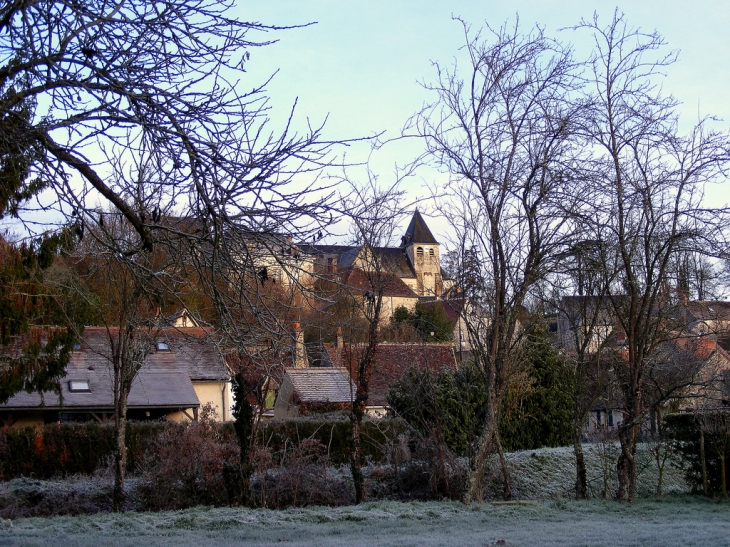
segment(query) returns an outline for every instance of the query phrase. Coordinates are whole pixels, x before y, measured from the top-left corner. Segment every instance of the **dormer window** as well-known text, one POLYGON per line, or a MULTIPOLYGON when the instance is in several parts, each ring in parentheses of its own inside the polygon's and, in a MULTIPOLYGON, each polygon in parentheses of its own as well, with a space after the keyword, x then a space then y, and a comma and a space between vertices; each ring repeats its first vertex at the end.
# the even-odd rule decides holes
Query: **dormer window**
POLYGON ((422 247, 418 247, 416 250, 416 256, 417 262, 422 263, 424 258, 424 250, 422 247))
POLYGON ((170 348, 168 343, 164 341, 158 340, 156 343, 156 350, 159 351, 170 351, 170 348))
POLYGON ((70 392, 91 392, 88 380, 68 380, 68 387, 70 392))
POLYGON ((77 343, 74 343, 72 351, 75 352, 81 352, 82 349, 81 344, 80 342, 75 342, 77 343))

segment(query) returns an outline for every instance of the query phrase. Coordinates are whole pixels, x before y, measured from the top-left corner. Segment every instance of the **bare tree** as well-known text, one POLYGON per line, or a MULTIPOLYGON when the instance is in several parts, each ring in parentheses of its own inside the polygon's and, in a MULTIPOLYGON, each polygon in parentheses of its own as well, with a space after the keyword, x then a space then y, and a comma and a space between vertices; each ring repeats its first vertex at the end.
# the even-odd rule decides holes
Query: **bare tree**
POLYGON ((114 457, 115 480, 113 495, 113 510, 121 512, 124 499, 124 485, 127 462, 126 435, 128 399, 133 384, 148 355, 155 350, 155 343, 160 327, 160 298, 165 286, 157 282, 154 272, 163 270, 165 265, 159 263, 161 255, 143 251, 136 253, 134 261, 126 259, 121 251, 125 241, 131 246, 134 229, 121 214, 108 215, 103 231, 90 232, 86 242, 77 251, 76 268, 86 289, 84 293, 97 319, 105 329, 106 343, 102 346, 89 348, 108 361, 113 398, 116 442, 114 457))
MULTIPOLYGON (((134 284, 153 282, 155 297, 180 305, 194 300, 193 314, 218 330, 221 352, 228 356, 232 374, 247 369, 243 415, 250 416, 254 428, 258 380, 265 377, 282 361, 291 319, 300 305, 291 291, 272 287, 274 276, 265 275, 267 265, 301 286, 297 275, 307 273, 306 261, 300 260, 289 236, 295 233, 300 242, 322 232, 333 220, 332 191, 317 180, 321 170, 332 162, 332 143, 321 139, 322 126, 308 124, 303 134, 295 131, 294 107, 281 127, 272 127, 264 82, 249 83, 245 69, 255 48, 271 43, 264 34, 283 28, 241 21, 232 16, 234 1, 172 0, 151 3, 141 0, 91 1, 59 0, 48 2, 6 2, 0 9, 0 120, 4 129, 1 158, 24 159, 6 209, 33 230, 28 214, 35 208, 51 211, 82 240, 93 232, 100 251, 130 276, 129 298, 150 296, 134 284), (135 237, 116 237, 109 229, 112 212, 98 209, 99 199, 109 203, 134 230, 135 237), (164 267, 149 264, 161 246, 166 258, 164 267)), ((120 316, 115 328, 134 323, 120 316)))
POLYGON ((625 346, 616 356, 615 369, 623 400, 624 420, 618 430, 622 451, 618 461, 619 499, 633 501, 636 495, 636 446, 647 409, 647 384, 659 361, 653 358, 653 351, 678 328, 672 308, 676 304, 675 281, 670 277, 672 260, 687 250, 712 256, 725 237, 726 211, 710 207, 702 200, 706 184, 722 180, 726 172, 729 148, 727 135, 710 129, 711 118, 701 119, 685 137, 678 133, 677 100, 663 94, 655 79, 677 58, 674 53, 658 54, 665 43, 657 33, 644 33, 629 27, 623 16, 616 12, 607 26, 600 25, 597 15, 576 27, 591 33, 596 41, 590 62, 589 102, 591 111, 583 130, 587 139, 586 147, 594 153, 592 169, 602 197, 593 204, 593 220, 603 225, 608 257, 604 277, 611 309, 625 337, 625 346))
POLYGON ((399 180, 391 187, 383 189, 378 186, 377 177, 369 176, 368 183, 362 186, 351 184, 352 192, 344 202, 351 224, 354 243, 360 246, 358 267, 364 278, 364 290, 361 295, 353 294, 361 316, 365 318, 365 332, 356 334, 364 342, 346 345, 343 356, 355 386, 350 416, 352 426, 351 471, 355 488, 355 502, 360 503, 365 501, 364 477, 362 467, 364 462, 362 450, 362 421, 365 416, 369 395, 369 382, 372 375, 376 350, 382 339, 382 330, 388 318, 384 316, 384 306, 383 295, 392 274, 392 266, 380 250, 389 243, 394 235, 396 223, 400 216, 400 193, 398 189, 399 180))
POLYGON ((253 49, 271 42, 256 38, 278 27, 240 21, 230 16, 233 1, 167 0, 151 3, 140 0, 105 1, 56 0, 49 2, 5 2, 0 10, 0 113, 10 134, 3 134, 5 142, 20 143, 11 155, 24 159, 25 180, 13 191, 11 212, 32 228, 25 213, 34 206, 58 212, 61 223, 71 219, 73 213, 90 212, 99 198, 107 201, 123 215, 139 236, 127 253, 154 247, 153 226, 159 225, 160 210, 172 205, 213 225, 222 223, 243 226, 252 231, 270 230, 293 231, 303 216, 317 230, 327 192, 319 195, 303 174, 318 172, 329 160, 330 143, 320 141, 320 127, 312 127, 302 136, 291 129, 292 116, 278 134, 271 128, 263 82, 246 85, 245 68, 253 49), (116 169, 107 159, 116 157, 121 165, 148 157, 146 179, 156 190, 143 196, 136 191, 137 177, 109 177, 116 169), (287 186, 294 176, 300 176, 297 188, 287 186), (35 204, 31 198, 48 189, 35 204))
POLYGON ((466 501, 481 499, 486 458, 495 449, 500 455, 504 478, 504 498, 510 497, 510 479, 498 432, 502 399, 516 363, 514 357, 520 337, 519 317, 532 287, 548 273, 565 244, 564 213, 573 199, 561 190, 573 176, 576 151, 571 135, 580 104, 569 101, 577 83, 570 50, 547 38, 539 27, 524 35, 518 26, 484 30, 488 36, 474 35, 463 21, 467 65, 463 72, 457 64, 449 68, 436 64, 437 81, 424 87, 436 95, 436 101, 416 114, 406 126, 404 133, 424 138, 427 150, 424 159, 449 173, 449 183, 439 193, 440 209, 455 229, 464 267, 472 313, 466 317, 473 360, 485 376, 488 389, 486 425, 479 440, 471 472, 466 501))
POLYGON ((551 295, 545 295, 545 299, 553 304, 558 313, 558 344, 564 359, 573 371, 573 445, 576 462, 576 476, 575 491, 576 499, 586 499, 588 495, 587 475, 582 441, 589 411, 598 401, 608 399, 610 376, 603 353, 604 346, 610 344, 616 324, 607 299, 607 290, 604 274, 607 258, 600 231, 601 227, 582 219, 579 211, 574 211, 574 243, 563 258, 560 270, 550 279, 551 295), (575 296, 564 295, 577 292, 575 296), (594 227, 598 232, 592 234, 594 227))

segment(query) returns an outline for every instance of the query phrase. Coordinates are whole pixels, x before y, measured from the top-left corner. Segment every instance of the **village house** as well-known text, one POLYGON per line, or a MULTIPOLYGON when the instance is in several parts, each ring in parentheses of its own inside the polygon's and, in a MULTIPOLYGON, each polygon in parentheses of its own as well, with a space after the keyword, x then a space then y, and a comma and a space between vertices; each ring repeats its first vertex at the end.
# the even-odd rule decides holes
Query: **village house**
MULTIPOLYGON (((228 371, 206 329, 195 327, 166 327, 159 330, 155 343, 133 383, 129 396, 128 418, 134 420, 167 419, 176 421, 197 419, 199 409, 207 404, 216 411, 219 420, 230 420, 232 400, 228 371)), ((43 425, 47 423, 96 421, 103 422, 114 419, 114 405, 108 329, 101 327, 86 327, 81 340, 72 353, 66 371, 66 376, 60 380, 61 396, 53 392, 31 393, 19 392, 0 407, 0 424, 7 426, 43 425)))
MULTIPOLYGON (((280 418, 339 410, 349 410, 356 393, 356 386, 353 380, 359 360, 365 348, 365 344, 350 344, 343 341, 342 332, 338 329, 335 343, 325 343, 318 347, 318 366, 312 366, 299 326, 295 325, 292 366, 284 367, 272 417, 280 418)), ((373 357, 369 385, 369 393, 366 411, 369 416, 384 417, 388 410, 386 397, 388 391, 403 375, 409 367, 438 371, 444 368, 455 369, 457 365, 452 343, 414 343, 404 344, 382 342, 376 347, 373 357)))

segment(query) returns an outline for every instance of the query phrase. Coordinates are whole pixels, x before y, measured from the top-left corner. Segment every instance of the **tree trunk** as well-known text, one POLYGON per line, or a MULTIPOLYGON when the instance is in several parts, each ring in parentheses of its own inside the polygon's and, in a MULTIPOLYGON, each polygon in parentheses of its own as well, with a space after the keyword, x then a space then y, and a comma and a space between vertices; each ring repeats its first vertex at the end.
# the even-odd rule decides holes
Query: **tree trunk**
POLYGON ((483 430, 479 438, 476 452, 473 463, 471 467, 468 487, 464 499, 465 504, 483 501, 483 480, 485 472, 486 461, 491 451, 493 434, 491 421, 488 421, 485 425, 483 430))
POLYGON ((621 453, 618 459, 617 468, 619 486, 616 498, 618 500, 634 503, 636 498, 636 482, 637 472, 635 455, 640 425, 633 423, 633 417, 629 416, 626 421, 631 425, 623 427, 619 430, 619 437, 621 445, 621 453))
POLYGON ((721 451, 719 454, 720 458, 721 483, 721 490, 723 499, 727 499, 726 471, 725 466, 725 452, 721 451))
POLYGON ((362 458, 361 435, 362 413, 357 408, 353 408, 351 416, 352 427, 351 450, 351 470, 355 491, 355 503, 358 504, 365 501, 364 478, 362 471, 362 458))
POLYGON ((500 461, 501 468, 503 476, 503 500, 508 502, 511 498, 511 480, 509 471, 498 431, 495 428, 494 437, 495 445, 497 449, 500 461))
POLYGON ((574 452, 576 460, 576 471, 575 494, 577 500, 583 500, 587 499, 587 475, 584 454, 582 447, 582 428, 576 427, 574 431, 574 452))
POLYGON ((663 473, 664 471, 664 466, 662 465, 658 470, 658 478, 656 494, 657 497, 661 497, 662 495, 663 473))
POLYGON ((253 466, 252 462, 254 453, 253 447, 255 443, 254 424, 256 420, 253 407, 248 400, 248 395, 250 390, 241 374, 237 374, 234 378, 234 395, 235 403, 233 411, 234 421, 234 430, 238 439, 240 454, 238 469, 233 471, 229 480, 229 502, 235 505, 248 503, 250 491, 250 478, 253 472, 253 466))
POLYGON ((709 496, 708 482, 706 460, 705 448, 704 435, 704 428, 702 424, 700 424, 700 451, 701 467, 703 487, 703 492, 705 497, 709 496))
POLYGON ((121 512, 123 508, 125 472, 127 463, 126 444, 126 430, 127 420, 126 416, 127 408, 127 392, 122 392, 118 404, 118 411, 115 417, 116 440, 115 461, 115 480, 114 484, 112 510, 115 512, 121 512))

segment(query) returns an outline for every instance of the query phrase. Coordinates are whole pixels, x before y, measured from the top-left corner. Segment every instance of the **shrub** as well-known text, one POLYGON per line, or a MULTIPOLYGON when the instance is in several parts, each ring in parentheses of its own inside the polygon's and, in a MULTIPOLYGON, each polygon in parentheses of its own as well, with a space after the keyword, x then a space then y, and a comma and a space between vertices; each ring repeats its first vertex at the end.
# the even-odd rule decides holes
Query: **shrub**
POLYGON ((354 502, 354 489, 350 476, 331 466, 325 445, 314 439, 308 438, 295 445, 290 445, 275 454, 267 447, 259 449, 255 455, 254 462, 255 471, 251 500, 255 505, 278 509, 292 506, 325 505, 332 506, 350 504, 354 502))
MULTIPOLYGON (((275 457, 281 458, 289 447, 298 445, 305 440, 315 440, 323 446, 329 461, 336 465, 350 462, 351 424, 347 413, 337 413, 326 415, 316 415, 264 422, 258 430, 257 446, 268 448, 275 457)), ((365 419, 362 426, 362 444, 363 456, 367 461, 380 462, 386 457, 385 448, 390 440, 395 438, 407 429, 407 425, 400 419, 369 420, 365 419)))
MULTIPOLYGON (((700 443, 701 437, 699 416, 690 412, 680 414, 670 414, 664 417, 664 433, 671 440, 673 450, 681 456, 686 480, 691 486, 694 493, 703 493, 702 467, 700 443)), ((708 495, 719 495, 722 491, 721 454, 726 447, 730 448, 730 432, 725 428, 706 428, 704 433, 705 449, 705 456, 708 484, 708 495)), ((726 419, 727 414, 721 411, 714 413, 710 412, 702 413, 708 421, 712 421, 713 414, 726 419)), ((730 452, 725 460, 726 477, 730 477, 730 452)))
POLYGON ((200 505, 220 506, 229 504, 232 500, 229 492, 227 470, 237 465, 239 461, 239 448, 236 440, 208 418, 202 416, 198 423, 174 423, 161 432, 147 453, 140 474, 137 494, 142 505, 148 510, 175 510, 200 505))

